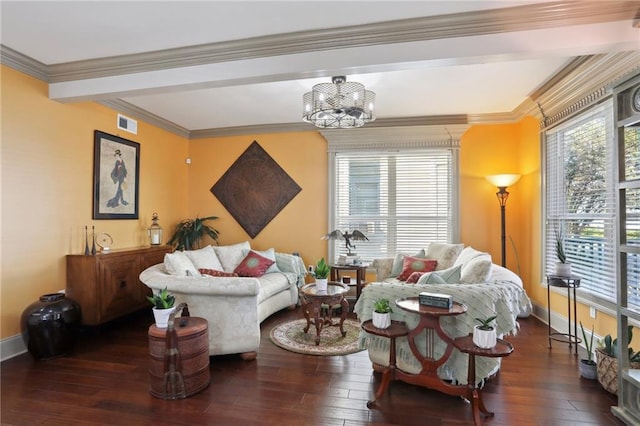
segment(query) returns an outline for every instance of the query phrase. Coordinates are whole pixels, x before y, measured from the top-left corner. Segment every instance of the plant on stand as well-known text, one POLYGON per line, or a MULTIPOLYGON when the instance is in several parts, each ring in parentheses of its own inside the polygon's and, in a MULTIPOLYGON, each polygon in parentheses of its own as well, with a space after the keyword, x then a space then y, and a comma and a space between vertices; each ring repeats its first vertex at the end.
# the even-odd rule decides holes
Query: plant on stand
POLYGON ((481 348, 487 349, 495 347, 497 341, 497 337, 495 328, 491 323, 498 317, 494 315, 486 318, 474 318, 481 324, 474 326, 473 334, 473 343, 477 346, 481 348))
POLYGON ((564 231, 562 227, 555 230, 556 241, 555 246, 556 257, 558 261, 555 266, 555 271, 557 276, 567 277, 571 276, 571 264, 567 262, 567 258, 565 250, 565 236, 564 231))
POLYGON ((313 274, 315 278, 316 287, 317 291, 327 291, 328 281, 328 277, 330 273, 330 268, 323 256, 317 263, 313 274))
POLYGON ((153 312, 157 328, 167 328, 168 324, 168 320, 172 312, 174 312, 175 296, 168 292, 166 288, 146 298, 153 304, 153 312))
POLYGON ((593 344, 594 328, 592 324, 592 326, 590 339, 588 340, 582 323, 580 320, 580 325, 582 333, 583 339, 587 353, 587 359, 581 359, 579 366, 580 375, 584 378, 593 380, 597 378, 597 365, 593 358, 593 344))
POLYGON ((391 324, 391 318, 390 313, 393 312, 388 299, 382 298, 374 301, 373 305, 374 309, 372 316, 372 322, 375 327, 382 329, 388 328, 391 324))
POLYGON ((213 216, 203 218, 187 219, 180 221, 176 226, 173 234, 168 242, 169 245, 175 246, 176 250, 190 250, 200 248, 200 242, 205 235, 208 236, 218 244, 219 231, 204 223, 204 222, 217 219, 219 217, 213 216))

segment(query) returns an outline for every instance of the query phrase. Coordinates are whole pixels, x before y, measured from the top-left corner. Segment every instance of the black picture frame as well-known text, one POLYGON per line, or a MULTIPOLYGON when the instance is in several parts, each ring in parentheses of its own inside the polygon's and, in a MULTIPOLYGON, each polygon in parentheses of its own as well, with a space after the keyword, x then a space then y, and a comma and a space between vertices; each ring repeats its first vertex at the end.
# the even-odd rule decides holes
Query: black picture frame
POLYGON ((93 193, 93 219, 139 219, 139 180, 140 144, 126 139, 97 130, 94 131, 94 170, 93 193))

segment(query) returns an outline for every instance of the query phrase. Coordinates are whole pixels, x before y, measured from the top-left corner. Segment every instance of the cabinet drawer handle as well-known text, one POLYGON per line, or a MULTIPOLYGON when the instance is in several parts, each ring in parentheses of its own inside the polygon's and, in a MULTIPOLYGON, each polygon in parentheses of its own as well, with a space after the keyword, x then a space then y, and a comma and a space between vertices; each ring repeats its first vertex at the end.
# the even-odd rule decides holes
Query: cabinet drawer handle
POLYGON ((127 284, 126 281, 124 281, 124 280, 120 282, 120 288, 125 288, 127 284))

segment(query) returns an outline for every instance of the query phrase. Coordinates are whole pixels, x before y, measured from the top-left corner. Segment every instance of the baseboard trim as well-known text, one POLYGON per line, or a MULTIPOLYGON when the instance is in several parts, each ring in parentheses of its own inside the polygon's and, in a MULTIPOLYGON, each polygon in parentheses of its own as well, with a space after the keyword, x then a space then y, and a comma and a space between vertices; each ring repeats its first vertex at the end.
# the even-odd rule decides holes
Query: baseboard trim
POLYGON ((27 352, 27 349, 22 338, 21 334, 0 340, 0 361, 4 361, 27 352))
MULTIPOLYGON (((556 331, 562 333, 568 333, 568 318, 553 311, 551 313, 551 328, 556 331)), ((533 310, 532 315, 538 319, 544 324, 548 324, 547 317, 548 307, 534 303, 533 304, 533 310)), ((594 332, 593 341, 594 339, 594 349, 598 347, 597 343, 603 338, 594 332)), ((585 326, 585 333, 587 334, 587 338, 590 339, 591 332, 592 331, 585 326)), ((578 323, 578 337, 582 339, 582 334, 578 323)), ((581 348, 586 350, 584 342, 578 344, 581 348)), ((573 323, 570 324, 572 331, 573 329, 573 323)), ((557 342, 555 343, 559 345, 563 343, 557 342)))

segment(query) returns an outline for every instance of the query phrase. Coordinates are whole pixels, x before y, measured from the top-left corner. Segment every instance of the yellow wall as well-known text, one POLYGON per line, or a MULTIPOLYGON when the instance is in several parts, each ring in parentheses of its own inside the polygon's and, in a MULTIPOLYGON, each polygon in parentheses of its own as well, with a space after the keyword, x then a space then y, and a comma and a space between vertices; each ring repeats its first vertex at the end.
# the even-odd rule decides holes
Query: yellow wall
POLYGON ((314 263, 322 256, 326 256, 327 242, 319 238, 327 232, 327 165, 328 157, 326 140, 316 131, 297 133, 285 133, 239 136, 190 141, 190 151, 193 161, 189 169, 189 211, 192 216, 198 215, 203 216, 215 215, 220 217, 212 225, 221 232, 219 240, 219 244, 229 244, 249 240, 254 248, 261 250, 272 247, 281 252, 299 252, 307 264, 314 263), (302 189, 284 209, 252 240, 212 193, 210 189, 254 140, 275 160, 302 189))
POLYGON ((159 212, 161 225, 177 222, 187 214, 187 169, 184 161, 189 149, 187 140, 139 121, 137 136, 120 131, 116 126, 117 112, 95 103, 62 104, 48 99, 48 89, 45 83, 3 66, 1 70, 2 144, 2 206, 1 333, 2 338, 20 333, 19 318, 24 308, 44 294, 64 289, 66 284, 65 254, 83 252, 83 227, 95 225, 97 232, 106 232, 113 236, 115 249, 147 244, 146 229, 151 224, 151 213, 159 212), (93 135, 96 129, 140 143, 139 220, 92 220, 93 135))
MULTIPOLYGON (((158 212, 166 234, 170 234, 176 222, 187 217, 217 215, 219 219, 209 223, 220 231, 220 244, 230 244, 250 239, 210 191, 212 186, 255 139, 303 189, 250 243, 257 249, 275 248, 284 252, 299 252, 308 265, 327 255, 327 242, 319 238, 327 232, 327 143, 318 132, 282 133, 187 140, 142 122, 138 122, 138 135, 131 135, 116 128, 117 112, 95 103, 62 104, 47 99, 47 84, 2 66, 1 85, 2 128, 1 135, 2 174, 1 247, 0 338, 6 338, 20 333, 19 317, 23 309, 43 294, 65 288, 65 254, 83 251, 82 227, 95 225, 98 232, 109 232, 115 239, 114 249, 146 244, 146 231, 153 211, 158 212), (141 143, 140 200, 140 220, 92 220, 93 131, 97 129, 141 143), (192 159, 192 165, 184 164, 187 157, 192 159)), ((527 118, 518 123, 472 126, 462 137, 460 155, 460 209, 461 241, 478 249, 490 252, 496 262, 500 262, 500 212, 494 187, 484 179, 486 175, 507 172, 519 173, 523 177, 509 189, 510 195, 507 206, 507 235, 512 237, 519 256, 519 268, 527 291, 537 305, 546 306, 546 289, 541 286, 540 247, 541 224, 540 151, 537 119, 527 118)), ((601 314, 596 325, 596 333, 615 333, 615 320, 601 314)), ((516 258, 511 242, 507 240, 507 261, 509 269, 518 270, 516 258)), ((565 299, 554 294, 552 306, 565 316, 565 299)), ((579 317, 590 328, 587 309, 580 306, 579 317)))

